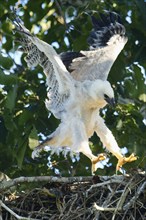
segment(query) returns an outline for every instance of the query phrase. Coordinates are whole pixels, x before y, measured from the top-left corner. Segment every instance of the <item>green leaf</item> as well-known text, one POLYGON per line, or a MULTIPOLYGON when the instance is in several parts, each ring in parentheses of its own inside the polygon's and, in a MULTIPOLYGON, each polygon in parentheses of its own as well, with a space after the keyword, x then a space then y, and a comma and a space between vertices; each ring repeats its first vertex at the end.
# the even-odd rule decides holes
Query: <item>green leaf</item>
POLYGON ((10 112, 12 112, 15 106, 16 96, 17 98, 17 92, 18 86, 16 85, 14 85, 8 93, 5 105, 6 108, 10 110, 10 112))
POLYGON ((17 128, 17 126, 14 121, 13 116, 12 112, 11 114, 9 110, 10 109, 5 109, 4 119, 5 125, 5 126, 7 129, 8 130, 13 133, 14 133, 14 132, 17 128))
POLYGON ((139 96, 145 92, 145 87, 143 74, 141 72, 140 66, 139 68, 136 64, 134 67, 135 79, 137 84, 138 92, 138 96, 139 96))
POLYGON ((19 126, 23 126, 24 125, 29 121, 30 122, 33 116, 33 114, 30 110, 26 109, 25 108, 19 116, 18 122, 19 126))
POLYGON ((0 53, 0 65, 4 68, 8 70, 10 69, 10 68, 13 64, 12 58, 11 60, 9 57, 3 57, 0 53))
POLYGON ((0 70, 0 84, 5 85, 12 85, 17 83, 18 79, 18 77, 17 76, 12 74, 8 75, 6 75, 6 74, 1 71, 3 70, 0 70))
POLYGON ((21 170, 22 166, 24 159, 25 154, 27 147, 27 142, 23 142, 25 143, 20 147, 18 152, 17 153, 16 157, 18 166, 21 170))
POLYGON ((29 145, 30 149, 34 149, 35 147, 39 145, 38 137, 38 133, 36 128, 33 124, 33 127, 29 136, 29 145))

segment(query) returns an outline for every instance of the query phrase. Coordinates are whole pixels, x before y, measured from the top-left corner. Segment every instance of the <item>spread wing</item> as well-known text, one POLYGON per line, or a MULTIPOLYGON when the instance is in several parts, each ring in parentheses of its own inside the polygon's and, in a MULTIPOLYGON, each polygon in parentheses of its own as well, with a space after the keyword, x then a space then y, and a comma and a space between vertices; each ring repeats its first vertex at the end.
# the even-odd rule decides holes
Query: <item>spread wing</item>
POLYGON ((43 68, 44 72, 46 75, 46 79, 48 87, 48 100, 46 101, 46 105, 49 110, 58 118, 62 117, 60 116, 61 112, 65 111, 65 106, 68 101, 73 94, 74 88, 74 81, 70 74, 52 46, 39 39, 35 36, 32 35, 23 25, 21 20, 15 15, 13 22, 15 26, 15 30, 20 33, 23 37, 15 41, 20 42, 22 47, 18 49, 28 54, 25 58, 26 62, 29 67, 33 67, 39 64, 43 68))
POLYGON ((88 80, 94 80, 99 79, 106 80, 108 76, 110 70, 114 62, 126 43, 127 39, 125 35, 125 27, 122 25, 120 17, 117 13, 113 12, 107 12, 104 14, 100 14, 100 19, 96 19, 93 15, 92 18, 93 30, 92 30, 88 39, 88 42, 90 46, 90 51, 81 51, 78 53, 74 52, 70 52, 59 54, 62 60, 71 73, 74 79, 81 81, 88 80))

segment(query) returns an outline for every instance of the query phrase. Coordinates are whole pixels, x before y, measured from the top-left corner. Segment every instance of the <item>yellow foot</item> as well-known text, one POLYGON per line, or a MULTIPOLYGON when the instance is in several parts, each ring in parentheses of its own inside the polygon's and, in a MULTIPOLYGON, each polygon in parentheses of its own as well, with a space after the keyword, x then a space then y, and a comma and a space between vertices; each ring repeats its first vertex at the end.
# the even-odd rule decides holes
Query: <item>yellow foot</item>
POLYGON ((92 161, 92 175, 97 169, 97 164, 98 162, 106 159, 106 154, 103 153, 99 154, 96 158, 92 159, 91 163, 92 161))
POLYGON ((116 167, 116 171, 118 171, 124 164, 128 162, 132 162, 136 160, 137 160, 137 155, 136 157, 133 153, 128 157, 123 157, 119 159, 116 167))

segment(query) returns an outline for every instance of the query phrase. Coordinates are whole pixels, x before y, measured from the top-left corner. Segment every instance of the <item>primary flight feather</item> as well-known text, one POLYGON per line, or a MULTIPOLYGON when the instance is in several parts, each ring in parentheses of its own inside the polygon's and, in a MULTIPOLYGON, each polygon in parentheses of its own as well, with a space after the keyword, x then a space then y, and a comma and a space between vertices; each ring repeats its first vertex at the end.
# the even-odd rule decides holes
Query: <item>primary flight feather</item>
POLYGON ((96 166, 98 161, 105 159, 105 154, 100 154, 97 156, 93 155, 89 145, 89 138, 96 132, 103 144, 112 154, 118 158, 117 169, 119 169, 124 163, 136 160, 136 158, 133 154, 127 158, 122 155, 119 147, 111 131, 107 127, 99 114, 99 110, 104 107, 107 103, 114 104, 114 93, 110 84, 107 79, 110 69, 118 55, 123 48, 127 41, 125 34, 125 29, 121 22, 119 15, 113 12, 105 12, 105 14, 100 14, 100 19, 96 19, 93 15, 92 18, 93 29, 91 32, 88 39, 90 49, 86 51, 74 52, 65 52, 59 55, 56 52, 52 46, 41 40, 29 32, 22 23, 20 19, 15 14, 13 21, 16 30, 23 37, 18 40, 22 47, 18 49, 28 54, 25 59, 29 68, 34 66, 41 65, 46 76, 46 80, 48 88, 46 103, 47 109, 57 118, 61 121, 58 127, 45 141, 35 148, 32 155, 36 156, 45 146, 49 146, 55 149, 55 150, 60 147, 69 147, 74 152, 81 152, 91 160, 92 164, 92 172, 96 171, 96 166))

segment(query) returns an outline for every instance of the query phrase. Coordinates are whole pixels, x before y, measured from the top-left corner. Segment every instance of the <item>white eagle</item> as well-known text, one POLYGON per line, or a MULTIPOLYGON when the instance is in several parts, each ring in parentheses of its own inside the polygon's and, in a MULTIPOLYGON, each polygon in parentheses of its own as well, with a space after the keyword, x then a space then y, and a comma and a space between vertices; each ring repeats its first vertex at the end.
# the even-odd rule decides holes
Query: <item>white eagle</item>
POLYGON ((52 148, 65 147, 69 147, 74 152, 81 152, 91 160, 92 166, 92 174, 97 170, 97 162, 105 159, 105 154, 93 155, 93 154, 89 146, 89 138, 96 132, 104 146, 109 151, 118 158, 118 161, 116 169, 118 170, 124 163, 133 161, 137 159, 133 153, 128 157, 124 157, 112 133, 105 124, 100 114, 99 110, 104 107, 107 103, 114 104, 114 93, 110 84, 107 80, 109 72, 114 62, 128 40, 125 35, 125 29, 121 22, 120 16, 114 12, 106 12, 100 15, 100 20, 91 15, 93 28, 89 36, 88 41, 90 49, 86 51, 74 52, 65 52, 59 55, 56 52, 52 46, 41 40, 29 32, 22 23, 22 21, 15 15, 13 22, 15 26, 16 31, 20 33, 23 37, 19 41, 23 47, 18 49, 28 54, 25 58, 28 67, 34 67, 38 65, 42 67, 46 77, 46 81, 48 88, 47 92, 46 107, 56 118, 60 119, 60 123, 58 127, 45 141, 35 148, 32 155, 35 156, 46 146, 51 146, 52 148))

